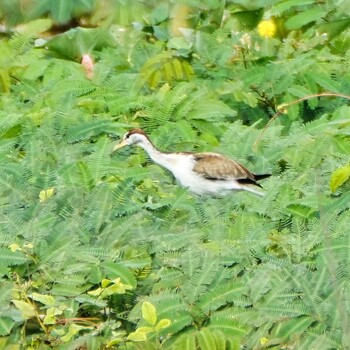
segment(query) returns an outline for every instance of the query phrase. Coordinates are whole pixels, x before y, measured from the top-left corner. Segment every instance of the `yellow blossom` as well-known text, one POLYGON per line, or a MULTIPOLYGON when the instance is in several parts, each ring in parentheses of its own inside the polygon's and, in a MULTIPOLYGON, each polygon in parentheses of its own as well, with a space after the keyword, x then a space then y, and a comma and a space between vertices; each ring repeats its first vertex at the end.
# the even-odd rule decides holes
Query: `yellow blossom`
POLYGON ((265 345, 269 342, 268 338, 264 337, 260 339, 260 343, 261 345, 265 345))
POLYGON ((272 37, 275 35, 276 31, 276 26, 273 20, 271 19, 267 20, 264 20, 260 22, 257 28, 258 32, 261 37, 272 37))

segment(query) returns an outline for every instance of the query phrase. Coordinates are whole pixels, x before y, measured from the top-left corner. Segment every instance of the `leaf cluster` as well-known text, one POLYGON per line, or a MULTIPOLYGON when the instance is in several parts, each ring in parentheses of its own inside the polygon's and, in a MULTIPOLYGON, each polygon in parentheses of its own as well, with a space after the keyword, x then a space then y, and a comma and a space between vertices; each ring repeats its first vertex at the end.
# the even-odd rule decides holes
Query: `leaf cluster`
MULTIPOLYGON (((350 49, 346 12, 333 1, 316 5, 305 1, 259 1, 249 7, 242 1, 225 2, 191 0, 181 5, 126 2, 110 15, 96 10, 89 20, 104 22, 105 28, 73 29, 36 47, 34 40, 51 25, 49 20, 32 21, 1 39, 0 98, 0 348, 22 345, 34 349, 218 349, 345 349, 349 343, 349 202, 350 109, 346 95, 350 95, 348 60, 350 49), (216 151, 235 159, 256 173, 273 173, 263 184, 267 195, 261 199, 246 193, 236 193, 224 198, 196 198, 175 184, 170 174, 152 163, 141 149, 126 149, 117 154, 110 154, 114 144, 131 127, 144 127, 156 146, 165 151, 216 151), (256 23, 271 18, 277 23, 274 37, 260 37, 256 23), (319 97, 282 107, 299 98, 324 92, 342 93, 343 98, 319 97), (93 74, 90 78, 78 61, 85 53, 93 57, 93 74), (275 113, 282 110, 281 114, 262 134, 262 128, 275 113)), ((78 6, 91 6, 85 1, 78 6)))

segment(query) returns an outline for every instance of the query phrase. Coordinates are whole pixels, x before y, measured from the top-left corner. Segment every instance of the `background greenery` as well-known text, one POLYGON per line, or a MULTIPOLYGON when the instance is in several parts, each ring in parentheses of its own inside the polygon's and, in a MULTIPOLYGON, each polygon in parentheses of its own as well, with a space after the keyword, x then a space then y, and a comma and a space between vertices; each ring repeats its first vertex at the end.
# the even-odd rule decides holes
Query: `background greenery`
POLYGON ((349 214, 350 96, 350 4, 347 0, 314 1, 303 0, 211 1, 189 0, 183 1, 3 0, 0 5, 1 30, 0 51, 0 168, 0 348, 5 349, 218 349, 347 349, 350 343, 350 219, 349 214), (258 198, 248 193, 236 193, 221 199, 194 197, 176 185, 168 173, 150 162, 142 150, 133 148, 111 155, 112 147, 125 131, 134 126, 143 127, 161 150, 216 151, 238 160, 257 173, 271 172, 273 176, 264 182, 266 197, 258 198), (268 129, 262 129, 277 112, 268 129), (84 56, 89 65, 80 64, 84 56))

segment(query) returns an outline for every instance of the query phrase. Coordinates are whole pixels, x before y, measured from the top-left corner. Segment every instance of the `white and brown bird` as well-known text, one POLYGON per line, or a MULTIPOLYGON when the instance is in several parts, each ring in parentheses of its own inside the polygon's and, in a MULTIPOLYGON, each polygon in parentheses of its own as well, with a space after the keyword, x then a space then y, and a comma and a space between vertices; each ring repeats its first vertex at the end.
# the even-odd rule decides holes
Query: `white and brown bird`
POLYGON ((132 129, 123 136, 122 142, 114 146, 113 151, 117 150, 125 146, 134 144, 143 148, 154 162, 169 170, 180 184, 196 195, 204 195, 221 196, 231 192, 243 190, 251 192, 258 195, 265 195, 261 192, 255 189, 262 186, 256 181, 269 177, 270 174, 254 175, 242 165, 217 153, 206 152, 204 153, 179 152, 163 152, 157 149, 153 144, 146 133, 141 129, 132 129))

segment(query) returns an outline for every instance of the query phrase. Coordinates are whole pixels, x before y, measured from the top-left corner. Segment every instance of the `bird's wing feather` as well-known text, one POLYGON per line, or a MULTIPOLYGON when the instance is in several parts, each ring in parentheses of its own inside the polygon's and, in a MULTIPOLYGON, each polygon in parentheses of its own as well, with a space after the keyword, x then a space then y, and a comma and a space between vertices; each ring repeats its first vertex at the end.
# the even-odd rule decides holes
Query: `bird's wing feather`
POLYGON ((219 154, 213 153, 199 153, 193 155, 195 162, 193 169, 193 171, 199 174, 208 179, 219 180, 242 180, 247 179, 249 182, 256 183, 256 181, 253 174, 248 171, 245 167, 238 163, 219 154))

